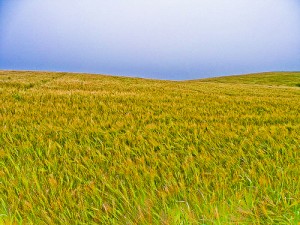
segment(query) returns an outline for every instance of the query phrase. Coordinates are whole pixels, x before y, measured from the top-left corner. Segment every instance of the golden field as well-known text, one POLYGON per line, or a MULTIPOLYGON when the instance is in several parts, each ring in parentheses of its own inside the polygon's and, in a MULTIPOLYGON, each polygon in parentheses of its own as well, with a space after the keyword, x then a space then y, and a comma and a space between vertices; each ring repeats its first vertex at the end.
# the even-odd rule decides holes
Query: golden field
POLYGON ((300 73, 267 73, 186 81, 167 81, 111 76, 82 74, 40 72, 0 71, 0 223, 7 224, 215 224, 299 224, 300 217, 300 73))

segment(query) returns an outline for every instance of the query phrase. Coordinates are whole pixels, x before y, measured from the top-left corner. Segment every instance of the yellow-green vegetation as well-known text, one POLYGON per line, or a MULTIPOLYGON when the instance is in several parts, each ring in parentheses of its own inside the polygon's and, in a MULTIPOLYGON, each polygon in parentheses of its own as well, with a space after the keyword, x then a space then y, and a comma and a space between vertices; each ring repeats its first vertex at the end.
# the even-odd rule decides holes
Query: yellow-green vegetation
POLYGON ((5 224, 209 224, 297 224, 300 220, 300 108, 300 73, 278 73, 219 78, 184 82, 162 81, 132 78, 82 74, 0 71, 0 221, 5 224))
POLYGON ((205 82, 211 82, 224 83, 249 84, 253 84, 279 86, 283 85, 288 86, 295 86, 300 87, 300 72, 269 72, 267 73, 260 73, 243 75, 227 76, 215 78, 209 78, 200 80, 198 81, 205 82))

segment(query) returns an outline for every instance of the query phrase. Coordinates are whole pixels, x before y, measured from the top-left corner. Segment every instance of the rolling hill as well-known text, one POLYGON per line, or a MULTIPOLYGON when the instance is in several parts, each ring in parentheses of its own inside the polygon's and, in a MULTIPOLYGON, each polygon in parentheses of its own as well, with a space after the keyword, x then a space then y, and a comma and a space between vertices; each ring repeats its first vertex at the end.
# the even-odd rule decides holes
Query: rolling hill
POLYGON ((220 77, 214 78, 210 78, 199 80, 202 82, 210 82, 223 83, 242 84, 246 84, 276 86, 283 86, 300 87, 300 72, 267 72, 265 73, 260 73, 243 75, 227 76, 220 77))
POLYGON ((297 224, 300 220, 300 86, 300 72, 279 72, 233 76, 179 82, 100 75, 20 71, 0 71, 0 222, 24 224, 233 224, 297 224))

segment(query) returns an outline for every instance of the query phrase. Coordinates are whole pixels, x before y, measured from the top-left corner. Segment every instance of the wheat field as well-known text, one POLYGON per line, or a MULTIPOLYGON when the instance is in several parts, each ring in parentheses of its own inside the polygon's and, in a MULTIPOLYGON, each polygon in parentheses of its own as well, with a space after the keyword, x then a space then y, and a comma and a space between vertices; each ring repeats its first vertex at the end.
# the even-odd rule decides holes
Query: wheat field
POLYGON ((300 217, 300 72, 265 73, 187 81, 169 81, 100 75, 20 71, 0 71, 0 224, 190 224, 299 224, 300 217))

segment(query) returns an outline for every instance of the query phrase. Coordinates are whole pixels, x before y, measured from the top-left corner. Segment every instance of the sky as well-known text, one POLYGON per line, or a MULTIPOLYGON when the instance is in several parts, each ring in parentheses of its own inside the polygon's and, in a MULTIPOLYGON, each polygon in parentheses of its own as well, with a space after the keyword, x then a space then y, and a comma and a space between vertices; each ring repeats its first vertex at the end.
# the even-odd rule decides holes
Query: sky
POLYGON ((182 80, 237 74, 270 71, 300 71, 300 1, 296 0, 145 0, 116 0, 112 1, 94 0, 0 0, 0 69, 56 71, 80 72, 119 75, 159 79, 182 80))

